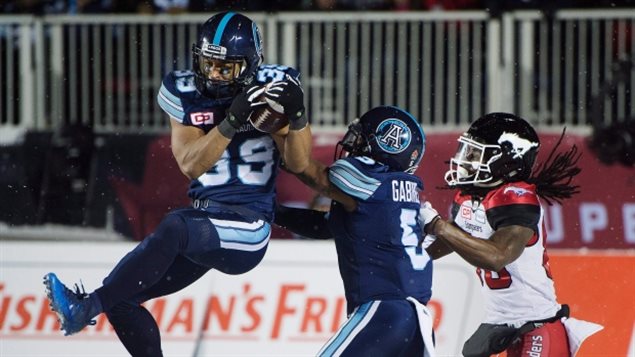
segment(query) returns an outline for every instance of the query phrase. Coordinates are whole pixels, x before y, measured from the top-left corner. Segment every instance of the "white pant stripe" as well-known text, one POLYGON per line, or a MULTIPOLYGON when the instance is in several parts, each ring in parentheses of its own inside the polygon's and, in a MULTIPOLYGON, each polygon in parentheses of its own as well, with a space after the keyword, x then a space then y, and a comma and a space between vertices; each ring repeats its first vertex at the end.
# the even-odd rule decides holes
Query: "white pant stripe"
MULTIPOLYGON (((382 301, 373 301, 368 311, 362 320, 357 324, 346 338, 342 341, 333 354, 332 357, 340 356, 343 352, 359 333, 366 327, 373 317, 382 301)), ((355 316, 353 315, 349 318, 351 319, 355 316)))
POLYGON ((254 231, 261 228, 264 224, 264 220, 260 220, 251 223, 245 222, 226 220, 217 219, 209 218, 212 223, 217 227, 226 228, 232 228, 246 230, 250 230, 254 231))
POLYGON ((226 241, 221 240, 220 243, 221 248, 245 251, 257 251, 261 249, 267 245, 270 237, 270 232, 266 238, 257 244, 247 244, 238 242, 226 241))

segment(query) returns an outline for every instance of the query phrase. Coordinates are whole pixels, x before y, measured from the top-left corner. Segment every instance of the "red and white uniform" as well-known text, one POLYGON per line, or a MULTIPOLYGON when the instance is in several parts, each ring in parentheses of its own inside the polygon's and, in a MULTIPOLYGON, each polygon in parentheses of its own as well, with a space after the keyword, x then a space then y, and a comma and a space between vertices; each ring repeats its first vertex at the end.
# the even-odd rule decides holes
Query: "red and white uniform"
POLYGON ((535 233, 520 256, 513 262, 505 266, 501 271, 495 272, 477 268, 477 273, 481 281, 486 310, 485 323, 498 324, 512 324, 517 327, 528 321, 542 320, 555 316, 560 307, 557 301, 548 263, 548 258, 545 246, 546 234, 544 226, 544 213, 534 185, 523 182, 516 182, 503 185, 489 192, 482 201, 473 200, 470 195, 462 196, 457 193, 454 200, 452 214, 454 222, 463 230, 475 237, 488 240, 498 228, 513 225, 519 225, 533 229, 535 233))

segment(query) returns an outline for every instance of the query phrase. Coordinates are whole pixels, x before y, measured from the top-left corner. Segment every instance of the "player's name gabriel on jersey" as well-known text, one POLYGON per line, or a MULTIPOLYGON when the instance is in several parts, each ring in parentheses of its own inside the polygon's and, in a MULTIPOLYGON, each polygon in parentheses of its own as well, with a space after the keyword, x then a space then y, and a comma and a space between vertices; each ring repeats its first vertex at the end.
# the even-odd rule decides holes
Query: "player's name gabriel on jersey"
POLYGON ((419 192, 418 188, 416 183, 411 181, 397 180, 392 180, 391 184, 392 190, 392 197, 393 201, 398 202, 407 202, 420 203, 419 192))

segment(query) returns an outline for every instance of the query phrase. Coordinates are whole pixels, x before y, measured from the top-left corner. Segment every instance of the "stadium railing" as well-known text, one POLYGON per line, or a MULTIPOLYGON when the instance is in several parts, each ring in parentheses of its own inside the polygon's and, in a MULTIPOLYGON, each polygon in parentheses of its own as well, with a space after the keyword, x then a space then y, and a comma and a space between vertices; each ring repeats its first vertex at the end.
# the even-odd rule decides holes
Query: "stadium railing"
MULTIPOLYGON (((540 12, 524 11, 505 13, 499 18, 490 18, 486 12, 332 13, 258 13, 248 14, 260 24, 265 42, 266 62, 295 66, 302 72, 310 116, 316 128, 341 128, 361 112, 379 103, 404 106, 430 128, 455 129, 486 111, 501 110, 515 111, 541 127, 562 126, 584 128, 589 126, 593 94, 610 78, 612 66, 619 61, 632 60, 635 49, 635 9, 597 10, 562 10, 548 16, 540 12)), ((0 127, 0 140, 7 142, 29 129, 54 129, 66 124, 85 124, 100 132, 162 132, 168 124, 156 103, 155 96, 163 76, 171 70, 189 68, 191 59, 189 48, 195 40, 198 26, 206 17, 201 15, 157 16, 123 15, 81 16, 0 16, 0 127)), ((635 115, 635 67, 631 67, 629 81, 624 81, 607 96, 603 120, 609 122, 635 115)))

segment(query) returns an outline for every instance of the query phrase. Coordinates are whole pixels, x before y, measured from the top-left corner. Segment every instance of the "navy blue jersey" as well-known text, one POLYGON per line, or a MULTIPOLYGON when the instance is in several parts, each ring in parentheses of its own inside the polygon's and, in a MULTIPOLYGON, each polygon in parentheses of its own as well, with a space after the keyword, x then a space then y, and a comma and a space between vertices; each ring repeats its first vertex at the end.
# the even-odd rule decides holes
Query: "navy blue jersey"
MULTIPOLYGON (((188 196, 193 199, 209 199, 221 203, 244 206, 262 214, 270 221, 273 214, 275 194, 275 178, 277 174, 280 154, 273 140, 269 134, 258 131, 248 122, 239 129, 216 164, 201 176, 191 181, 188 196)), ((196 89, 194 82, 194 73, 190 71, 172 71, 165 77, 157 97, 160 107, 170 116, 183 125, 196 127, 207 133, 224 119, 226 111, 234 98, 211 99, 201 95, 196 89)), ((257 84, 281 80, 287 74, 299 79, 299 72, 290 67, 275 65, 263 65, 258 68, 256 76, 257 84)))
POLYGON ((332 183, 348 195, 356 199, 359 208, 353 212, 348 212, 337 202, 333 202, 329 216, 329 227, 334 236, 338 254, 339 268, 344 284, 349 313, 357 306, 372 300, 387 300, 404 299, 410 296, 425 304, 431 297, 432 264, 427 252, 420 247, 419 240, 423 231, 417 220, 420 206, 419 193, 423 188, 422 182, 417 176, 401 172, 389 171, 388 167, 366 157, 351 157, 338 160, 330 167, 329 178, 332 183))

